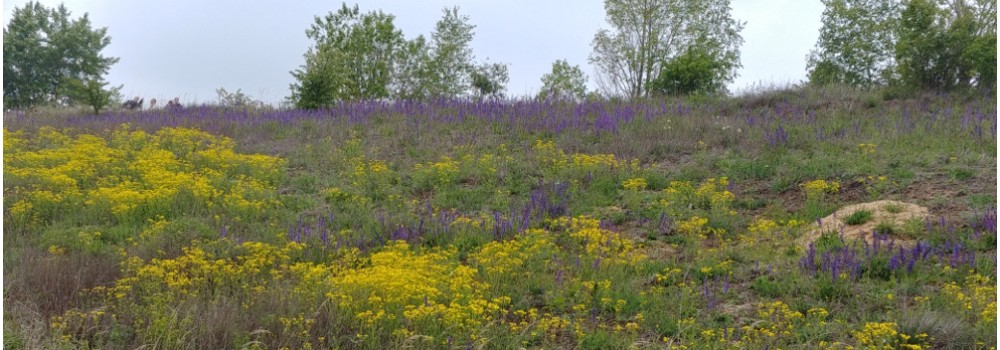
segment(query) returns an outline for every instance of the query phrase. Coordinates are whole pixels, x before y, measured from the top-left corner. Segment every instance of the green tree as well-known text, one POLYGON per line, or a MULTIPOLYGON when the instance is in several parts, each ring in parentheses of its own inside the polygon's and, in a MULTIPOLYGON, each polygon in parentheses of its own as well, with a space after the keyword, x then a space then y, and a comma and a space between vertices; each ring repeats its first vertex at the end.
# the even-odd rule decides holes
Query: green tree
POLYGON ((432 74, 428 86, 428 93, 434 97, 456 97, 464 94, 470 89, 470 77, 474 67, 472 62, 474 57, 470 44, 473 38, 475 26, 469 23, 470 18, 459 14, 459 7, 443 8, 443 16, 437 23, 434 31, 431 35, 431 41, 433 45, 431 68, 432 74))
POLYGON ((726 68, 717 75, 723 85, 735 78, 739 64, 739 50, 743 40, 740 33, 745 24, 732 20, 729 0, 605 0, 606 19, 612 28, 599 30, 592 42, 593 51, 588 59, 597 69, 596 82, 606 95, 642 96, 649 91, 647 86, 655 77, 659 76, 663 65, 695 45, 706 45, 711 47, 709 53, 726 68))
POLYGON ((586 87, 587 77, 578 65, 571 66, 566 60, 556 60, 552 65, 552 70, 541 77, 542 87, 539 93, 539 98, 567 98, 582 99, 586 97, 586 87))
POLYGON ((712 94, 725 92, 725 87, 719 77, 727 68, 704 48, 696 46, 689 49, 684 53, 665 63, 658 77, 649 83, 649 91, 656 94, 673 95, 712 94))
POLYGON ((36 2, 29 2, 23 7, 15 8, 10 21, 4 29, 4 51, 3 55, 4 67, 4 102, 7 106, 21 108, 48 103, 69 103, 63 93, 74 90, 62 85, 86 82, 81 85, 101 84, 101 80, 118 58, 101 56, 101 51, 111 42, 106 28, 93 29, 87 13, 76 19, 70 19, 71 13, 63 4, 53 9, 36 2))
POLYGON ((300 108, 313 108, 328 105, 337 100, 374 99, 390 97, 390 85, 399 55, 398 51, 405 45, 404 34, 393 25, 394 17, 379 11, 362 14, 357 4, 352 8, 343 3, 341 9, 322 18, 316 16, 314 24, 305 32, 308 38, 315 40, 316 44, 306 54, 306 64, 291 73, 296 80, 291 86, 291 98, 300 108))
POLYGON ((102 110, 110 106, 120 99, 120 94, 121 86, 107 88, 108 83, 98 78, 83 80, 75 78, 68 78, 61 87, 65 94, 72 103, 89 107, 93 110, 94 114, 100 114, 102 110))
POLYGON ((970 65, 972 69, 971 73, 976 85, 980 88, 991 88, 995 89, 997 80, 997 37, 996 33, 988 33, 974 39, 972 43, 963 53, 963 57, 970 65))
POLYGON ((265 105, 263 101, 253 99, 252 97, 242 92, 242 89, 238 89, 234 92, 227 91, 224 87, 221 87, 216 90, 219 105, 227 108, 244 109, 252 109, 263 108, 265 105))
POLYGON ((958 0, 949 3, 942 7, 940 3, 928 0, 909 0, 902 13, 895 53, 902 85, 910 89, 950 90, 978 85, 985 88, 995 86, 996 76, 996 29, 995 0, 970 3, 958 0), (992 15, 983 14, 988 10, 992 8, 992 15))
POLYGON ((392 98, 404 100, 423 100, 433 95, 430 85, 433 81, 434 69, 431 53, 425 38, 421 35, 414 39, 406 42, 398 53, 391 91, 392 98))
POLYGON ((305 55, 306 63, 303 67, 291 73, 296 80, 291 86, 291 95, 288 100, 297 108, 306 109, 317 109, 329 106, 338 100, 344 99, 351 95, 350 87, 354 85, 346 66, 337 61, 341 55, 340 51, 330 50, 325 46, 315 48, 310 48, 305 55))
POLYGON ((473 71, 470 76, 472 86, 479 97, 502 98, 506 90, 506 85, 509 81, 509 70, 508 65, 501 63, 492 63, 484 62, 476 67, 473 71))
POLYGON ((822 0, 825 7, 822 17, 822 24, 815 49, 808 56, 807 68, 810 82, 819 85, 838 83, 862 87, 885 85, 892 79, 894 63, 893 51, 894 41, 894 31, 899 22, 899 8, 897 0, 822 0))
POLYGON ((941 11, 934 2, 926 0, 910 0, 901 14, 900 24, 898 29, 899 37, 895 47, 899 73, 902 82, 905 86, 920 89, 925 89, 937 87, 951 87, 957 78, 952 74, 956 71, 944 66, 959 63, 957 62, 944 62, 954 57, 954 52, 949 52, 947 40, 949 35, 943 28, 944 23, 937 23, 942 17, 941 11))
POLYGON ((953 7, 960 8, 956 13, 964 13, 970 17, 973 24, 972 28, 974 37, 972 41, 963 52, 963 58, 970 68, 970 74, 975 84, 981 88, 995 88, 997 77, 997 5, 996 0, 976 0, 967 2, 955 0, 953 7))

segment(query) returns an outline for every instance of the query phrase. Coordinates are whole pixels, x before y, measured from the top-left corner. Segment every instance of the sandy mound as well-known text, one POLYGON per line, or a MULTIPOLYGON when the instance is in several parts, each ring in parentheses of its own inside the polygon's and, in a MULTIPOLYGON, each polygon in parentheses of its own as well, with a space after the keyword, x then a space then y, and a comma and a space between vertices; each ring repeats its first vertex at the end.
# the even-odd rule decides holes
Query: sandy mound
MULTIPOLYGON (((802 239, 801 243, 805 246, 819 238, 825 232, 835 232, 842 233, 845 240, 866 239, 869 243, 873 243, 872 233, 877 225, 881 223, 888 223, 895 227, 902 227, 906 222, 914 219, 924 221, 928 215, 928 209, 914 204, 889 200, 871 202, 845 206, 828 216, 823 218, 817 223, 813 223, 811 229, 802 239), (860 210, 867 210, 873 213, 871 220, 859 225, 846 225, 843 219, 860 210)), ((901 237, 893 237, 898 244, 907 245, 916 243, 901 237)))

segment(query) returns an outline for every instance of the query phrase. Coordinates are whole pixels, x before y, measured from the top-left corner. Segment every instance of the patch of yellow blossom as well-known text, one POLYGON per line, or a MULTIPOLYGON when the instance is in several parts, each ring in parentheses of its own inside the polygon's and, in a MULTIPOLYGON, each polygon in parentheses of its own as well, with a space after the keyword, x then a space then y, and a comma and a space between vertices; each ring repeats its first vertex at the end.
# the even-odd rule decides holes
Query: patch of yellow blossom
POLYGON ((86 134, 70 135, 69 131, 59 131, 45 126, 34 134, 5 132, 10 149, 4 148, 5 187, 12 189, 9 199, 11 215, 20 219, 47 220, 72 208, 96 211, 97 215, 114 217, 119 220, 142 222, 151 217, 168 214, 175 202, 182 201, 185 205, 210 209, 218 207, 234 212, 257 212, 277 203, 270 199, 283 172, 284 160, 262 155, 247 155, 235 153, 233 140, 192 129, 180 128, 164 128, 152 136, 123 124, 108 137, 86 134))
POLYGON ((345 270, 340 274, 330 279, 326 296, 341 308, 352 312, 363 325, 372 325, 383 322, 393 322, 404 317, 411 323, 412 330, 418 334, 441 325, 459 334, 469 335, 482 324, 491 320, 511 300, 506 297, 487 299, 484 293, 490 286, 478 280, 476 269, 457 262, 455 249, 434 249, 417 252, 402 240, 388 244, 383 250, 371 255, 367 266, 345 270))
POLYGON ((809 181, 800 185, 805 192, 807 199, 812 200, 819 200, 826 194, 833 194, 839 192, 840 186, 839 182, 822 180, 821 178, 816 180, 809 181))
POLYGON ((712 227, 708 225, 708 219, 697 216, 693 216, 685 220, 678 221, 676 229, 680 234, 703 239, 711 237, 718 237, 723 235, 726 233, 726 229, 712 227))
POLYGON ((636 191, 642 191, 646 189, 648 184, 645 178, 636 178, 628 179, 623 181, 623 187, 625 190, 636 191))
POLYGON ((679 207, 687 207, 708 210, 718 210, 728 212, 731 204, 735 197, 733 193, 728 190, 729 182, 727 177, 721 177, 719 178, 710 178, 703 181, 696 187, 689 181, 671 181, 668 186, 664 191, 666 199, 660 203, 679 207))
POLYGON ((579 173, 585 173, 589 171, 605 170, 609 170, 621 168, 636 170, 640 168, 638 160, 629 161, 616 159, 615 154, 594 154, 576 153, 568 155, 562 150, 556 147, 553 141, 547 141, 537 140, 532 148, 535 159, 545 168, 551 170, 558 170, 567 169, 579 173))
POLYGON ((796 229, 805 225, 804 221, 793 219, 777 221, 765 218, 756 218, 752 223, 748 225, 747 234, 740 236, 740 241, 746 244, 750 244, 762 241, 772 241, 776 239, 783 239, 791 238, 796 229))
POLYGON ((881 323, 873 322, 865 323, 861 330, 853 332, 854 337, 858 342, 862 349, 880 350, 883 349, 899 349, 918 350, 928 348, 915 343, 923 343, 928 339, 928 334, 920 334, 916 336, 912 336, 899 332, 896 322, 885 322, 881 323))
POLYGON ((792 337, 792 332, 796 327, 801 325, 804 315, 800 312, 794 311, 786 304, 780 301, 776 301, 769 303, 762 303, 757 306, 757 315, 761 320, 759 324, 744 326, 741 328, 742 334, 738 344, 739 346, 759 345, 772 343, 780 339, 788 339, 792 337))
POLYGON ((481 247, 479 251, 471 256, 471 260, 482 269, 488 275, 497 275, 509 278, 516 278, 527 277, 530 273, 530 269, 525 269, 526 264, 537 264, 551 257, 556 249, 555 244, 551 241, 549 232, 541 229, 529 229, 512 240, 490 242, 481 247))
POLYGON ((634 242, 630 239, 610 230, 600 228, 600 220, 585 216, 561 217, 547 220, 547 224, 555 231, 560 231, 566 233, 591 257, 599 257, 609 263, 619 264, 626 263, 636 263, 644 260, 645 256, 637 252, 634 248, 634 242))
POLYGON ((942 298, 950 305, 970 315, 971 318, 988 325, 995 324, 997 312, 996 295, 997 291, 996 282, 992 281, 989 277, 976 274, 972 274, 966 277, 963 286, 953 282, 946 283, 941 290, 942 298))
POLYGON ((444 186, 457 182, 460 169, 461 163, 447 156, 442 156, 440 161, 436 162, 429 162, 425 164, 415 164, 416 175, 425 179, 435 186, 444 186))

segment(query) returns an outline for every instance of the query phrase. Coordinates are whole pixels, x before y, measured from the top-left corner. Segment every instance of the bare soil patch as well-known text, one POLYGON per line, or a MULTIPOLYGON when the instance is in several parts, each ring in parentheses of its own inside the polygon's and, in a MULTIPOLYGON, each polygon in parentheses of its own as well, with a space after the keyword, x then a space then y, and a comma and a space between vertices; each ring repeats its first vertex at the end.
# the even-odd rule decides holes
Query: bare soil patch
MULTIPOLYGON (((911 220, 925 220, 929 214, 928 208, 910 203, 891 200, 881 200, 872 202, 849 205, 841 208, 832 214, 811 225, 811 229, 801 240, 802 245, 807 245, 820 237, 824 232, 835 232, 842 235, 845 240, 852 240, 862 239, 874 244, 873 233, 878 225, 887 224, 897 227, 901 227, 911 220), (871 212, 871 218, 862 224, 850 225, 845 222, 845 218, 859 211, 867 211, 871 212)), ((916 241, 909 237, 893 236, 897 244, 908 245, 914 245, 916 241)))

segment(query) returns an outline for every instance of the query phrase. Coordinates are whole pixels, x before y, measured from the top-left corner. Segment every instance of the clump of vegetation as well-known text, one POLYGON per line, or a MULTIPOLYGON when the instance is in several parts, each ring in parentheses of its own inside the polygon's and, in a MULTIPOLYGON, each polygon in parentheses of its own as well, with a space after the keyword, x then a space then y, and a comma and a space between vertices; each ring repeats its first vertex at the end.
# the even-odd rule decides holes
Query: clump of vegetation
POLYGON ((899 230, 891 222, 883 221, 877 224, 874 229, 874 232, 882 234, 888 234, 890 235, 898 232, 899 230))
POLYGON ((882 209, 889 213, 893 214, 897 214, 902 213, 905 209, 904 205, 893 203, 892 204, 888 204, 882 207, 882 209))
POLYGON ((873 219, 873 212, 870 210, 861 209, 853 212, 842 220, 846 225, 862 225, 873 219))

